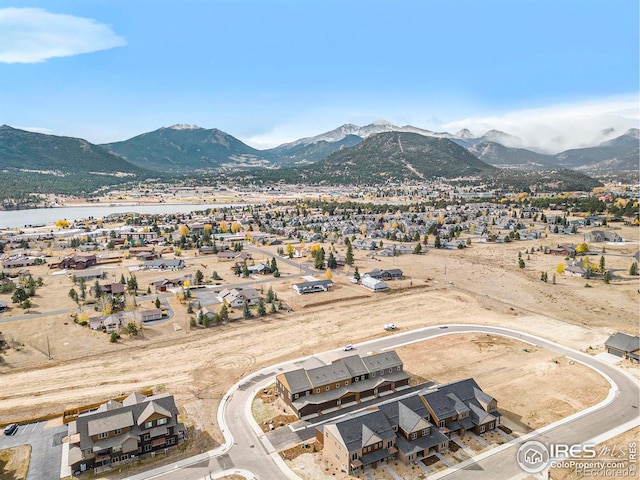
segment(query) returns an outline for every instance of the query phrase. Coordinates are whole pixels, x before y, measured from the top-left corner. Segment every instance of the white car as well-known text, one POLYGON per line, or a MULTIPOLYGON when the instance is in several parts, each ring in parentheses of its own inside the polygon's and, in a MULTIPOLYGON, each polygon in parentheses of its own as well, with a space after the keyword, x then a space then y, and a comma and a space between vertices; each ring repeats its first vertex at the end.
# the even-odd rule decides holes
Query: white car
POLYGON ((352 344, 348 344, 344 346, 343 350, 346 351, 350 351, 354 349, 354 346, 352 344))
POLYGON ((394 330, 398 327, 393 323, 389 323, 391 324, 385 324, 384 327, 385 330, 394 330))

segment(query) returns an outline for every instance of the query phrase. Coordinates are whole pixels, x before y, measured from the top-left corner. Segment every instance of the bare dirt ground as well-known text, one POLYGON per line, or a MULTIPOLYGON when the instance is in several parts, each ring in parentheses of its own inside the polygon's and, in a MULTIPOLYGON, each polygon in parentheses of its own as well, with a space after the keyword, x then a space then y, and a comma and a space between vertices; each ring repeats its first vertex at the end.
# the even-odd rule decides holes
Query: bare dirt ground
POLYGON ((30 461, 31 449, 31 445, 21 445, 21 446, 0 450, 0 478, 8 480, 25 480, 27 476, 30 461))
MULTIPOLYGON (((140 336, 110 344, 106 335, 72 323, 67 315, 77 307, 66 294, 73 285, 65 276, 46 277, 32 311, 61 313, 0 324, 5 336, 25 346, 5 352, 0 367, 3 382, 13 387, 0 394, 0 418, 7 422, 20 421, 111 398, 120 394, 149 387, 175 394, 187 424, 202 432, 212 444, 223 439, 214 421, 219 400, 230 386, 248 373, 273 363, 389 334, 381 326, 394 321, 401 330, 446 323, 475 323, 497 325, 521 329, 591 353, 602 352, 605 339, 616 330, 638 335, 638 281, 625 274, 639 245, 606 246, 607 267, 613 269, 616 277, 609 286, 598 280, 587 281, 557 274, 555 286, 551 282, 552 273, 562 258, 536 252, 527 259, 525 250, 583 239, 550 235, 547 239, 498 245, 475 244, 465 250, 431 250, 422 256, 406 255, 392 258, 368 259, 363 251, 355 251, 356 265, 362 273, 374 268, 402 268, 406 279, 390 283, 390 291, 375 294, 347 281, 353 270, 332 272, 336 287, 327 293, 299 296, 290 289, 296 278, 274 279, 263 287, 265 292, 270 285, 292 310, 208 329, 190 329, 185 307, 170 299, 177 316, 161 325, 145 328, 140 336), (522 252, 527 268, 517 268, 517 251, 522 252), (540 272, 549 271, 549 283, 540 282, 540 272)), ((231 265, 211 257, 194 256, 190 251, 183 253, 190 273, 201 268, 207 278, 215 268, 226 283, 238 281, 229 270, 231 265)), ((151 280, 180 276, 183 272, 135 272, 142 292, 151 280)), ((499 372, 487 372, 482 386, 491 392, 500 388, 501 377, 499 372)), ((115 280, 138 263, 132 259, 108 271, 115 280)), ((299 273, 299 268, 278 261, 283 276, 299 273)), ((629 227, 619 232, 623 237, 638 240, 638 229, 629 227)), ((34 276, 50 274, 45 267, 33 268, 34 276)), ((25 313, 14 308, 0 319, 25 313)), ((432 371, 427 377, 444 379, 446 374, 432 371)), ((151 308, 152 294, 142 304, 151 308)), ((516 404, 514 414, 526 415, 516 404)), ((496 393, 500 405, 508 401, 496 393)), ((265 249, 275 254, 276 246, 265 249)), ((11 300, 0 294, 0 300, 11 300)))
MULTIPOLYGON (((636 427, 626 432, 596 446, 596 456, 595 461, 601 461, 617 465, 610 465, 609 471, 601 471, 597 470, 594 472, 588 469, 582 471, 574 466, 563 468, 554 468, 550 469, 551 479, 556 480, 577 480, 585 478, 614 478, 618 479, 637 478, 638 472, 638 460, 637 455, 638 445, 638 441, 640 437, 640 427, 636 427)), ((577 458, 573 458, 574 461, 579 462, 583 460, 577 458)))

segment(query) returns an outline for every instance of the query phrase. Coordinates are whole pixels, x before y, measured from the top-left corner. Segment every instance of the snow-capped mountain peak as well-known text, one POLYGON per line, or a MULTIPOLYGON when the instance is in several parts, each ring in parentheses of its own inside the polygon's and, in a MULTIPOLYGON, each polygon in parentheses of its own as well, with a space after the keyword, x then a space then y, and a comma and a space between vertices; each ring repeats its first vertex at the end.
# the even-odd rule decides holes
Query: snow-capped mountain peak
POLYGON ((171 126, 168 128, 175 130, 196 130, 202 128, 196 125, 184 124, 176 124, 171 126))
POLYGON ((462 139, 469 139, 474 138, 474 136, 471 131, 465 128, 460 130, 454 135, 462 139))

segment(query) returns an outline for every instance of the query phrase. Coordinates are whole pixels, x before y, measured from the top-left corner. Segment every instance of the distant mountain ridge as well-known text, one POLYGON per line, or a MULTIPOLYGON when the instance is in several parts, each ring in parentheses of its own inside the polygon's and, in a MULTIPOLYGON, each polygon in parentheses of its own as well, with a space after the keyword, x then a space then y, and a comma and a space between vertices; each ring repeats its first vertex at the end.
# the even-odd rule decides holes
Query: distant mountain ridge
POLYGON ((100 187, 148 177, 150 173, 105 150, 101 147, 79 138, 49 135, 22 130, 3 125, 0 129, 0 166, 5 190, 18 191, 23 187, 29 188, 31 192, 54 193, 70 193, 75 194, 92 192, 100 187))
POLYGON ((138 166, 149 169, 170 172, 202 170, 265 167, 270 166, 269 155, 244 143, 236 138, 218 129, 206 129, 193 125, 177 124, 170 127, 163 127, 154 131, 142 134, 124 141, 101 145, 106 149, 117 154, 138 166))
POLYGON ((475 175, 496 169, 475 157, 464 148, 447 139, 431 137, 409 132, 386 132, 372 135, 353 147, 334 152, 330 156, 311 165, 297 170, 300 180, 315 183, 344 184, 369 184, 384 183, 388 181, 424 181, 438 177, 450 178, 475 175))

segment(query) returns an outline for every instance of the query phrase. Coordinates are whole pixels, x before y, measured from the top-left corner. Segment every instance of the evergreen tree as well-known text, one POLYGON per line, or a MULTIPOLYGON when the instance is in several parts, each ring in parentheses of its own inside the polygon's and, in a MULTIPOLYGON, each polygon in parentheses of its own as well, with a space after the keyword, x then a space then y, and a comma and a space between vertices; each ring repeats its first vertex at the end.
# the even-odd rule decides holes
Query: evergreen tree
POLYGON ((525 267, 525 263, 523 259, 521 258, 520 257, 518 264, 519 268, 524 269, 525 267))
POLYGON ((354 264, 353 249, 351 243, 348 243, 347 248, 345 259, 345 263, 350 266, 354 264))
POLYGON ((605 259, 604 255, 601 255, 599 262, 599 266, 600 272, 604 272, 605 268, 605 259))
POLYGON ((223 305, 219 313, 220 319, 224 322, 228 320, 229 318, 229 313, 226 304, 224 305, 223 305))
POLYGON ((414 248, 413 250, 413 254, 419 255, 421 253, 422 249, 422 247, 420 243, 418 242, 414 248))
POLYGON ((330 252, 327 261, 327 267, 330 269, 334 269, 338 267, 337 260, 336 260, 333 254, 333 252, 330 252))
POLYGON ((272 287, 270 286, 267 293, 266 298, 267 303, 270 303, 274 301, 274 293, 272 287))
POLYGON ((195 273, 195 283, 196 285, 200 285, 202 283, 204 276, 201 270, 198 269, 195 273))
POLYGON ((275 257, 272 257, 271 263, 270 266, 271 271, 274 272, 279 269, 278 268, 277 262, 275 257))
POLYGON ((158 310, 160 308, 161 304, 161 303, 160 299, 156 297, 155 302, 155 306, 158 310))
POLYGON ((637 262, 634 261, 631 265, 629 269, 629 275, 636 276, 634 275, 638 275, 638 266, 637 262))
POLYGON ((257 305, 257 313, 261 316, 265 316, 267 312, 266 311, 266 307, 264 301, 261 299, 260 299, 257 305))
POLYGON ((353 276, 353 278, 357 280, 358 282, 361 278, 361 277, 359 273, 358 269, 356 266, 353 276))
POLYGON ((249 305, 247 301, 245 301, 243 305, 243 317, 244 319, 248 319, 252 317, 253 316, 250 309, 249 305))
POLYGON ((274 302, 272 302, 271 305, 270 313, 276 313, 277 311, 276 306, 274 302))
POLYGON ((603 279, 605 284, 609 284, 612 278, 610 271, 605 271, 603 279))
POLYGON ((441 239, 440 239, 439 235, 436 234, 434 242, 434 246, 436 249, 440 249, 442 247, 441 243, 441 239))

